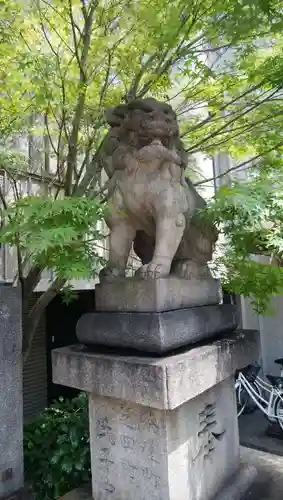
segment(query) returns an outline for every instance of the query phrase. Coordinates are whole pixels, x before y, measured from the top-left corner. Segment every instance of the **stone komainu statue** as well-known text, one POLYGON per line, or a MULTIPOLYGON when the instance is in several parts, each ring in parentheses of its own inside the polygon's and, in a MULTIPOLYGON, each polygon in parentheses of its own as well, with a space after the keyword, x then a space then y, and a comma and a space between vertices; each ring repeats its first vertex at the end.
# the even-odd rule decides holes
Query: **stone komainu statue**
POLYGON ((107 221, 110 231, 110 254, 108 266, 101 272, 100 279, 108 280, 125 275, 125 269, 133 241, 135 252, 142 261, 142 265, 137 274, 143 278, 154 278, 165 277, 172 274, 182 278, 188 278, 205 276, 209 273, 207 264, 212 258, 212 254, 217 235, 214 227, 202 224, 198 215, 199 210, 205 208, 205 202, 188 179, 184 175, 187 159, 180 137, 176 115, 169 105, 150 98, 142 100, 136 100, 107 111, 106 118, 111 128, 105 140, 103 148, 104 165, 107 173, 111 178, 109 194, 110 212, 107 221))

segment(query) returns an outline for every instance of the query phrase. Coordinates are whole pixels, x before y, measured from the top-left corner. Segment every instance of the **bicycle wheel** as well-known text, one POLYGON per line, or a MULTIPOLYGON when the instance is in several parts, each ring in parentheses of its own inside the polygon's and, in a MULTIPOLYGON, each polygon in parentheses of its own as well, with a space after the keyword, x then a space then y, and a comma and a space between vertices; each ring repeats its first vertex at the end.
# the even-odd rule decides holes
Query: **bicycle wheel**
POLYGON ((240 385, 236 390, 237 411, 237 417, 239 417, 244 413, 248 400, 249 397, 247 391, 240 385))
POLYGON ((274 413, 276 417, 278 424, 283 432, 283 392, 281 392, 280 395, 277 396, 274 402, 274 413))

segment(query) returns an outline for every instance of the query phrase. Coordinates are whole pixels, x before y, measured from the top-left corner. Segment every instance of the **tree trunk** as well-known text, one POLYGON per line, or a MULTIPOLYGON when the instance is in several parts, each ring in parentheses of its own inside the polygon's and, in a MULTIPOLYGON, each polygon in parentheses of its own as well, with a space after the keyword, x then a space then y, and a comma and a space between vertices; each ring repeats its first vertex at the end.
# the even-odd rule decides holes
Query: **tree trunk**
POLYGON ((50 286, 38 299, 29 312, 28 309, 28 297, 23 296, 23 362, 25 363, 29 356, 35 332, 43 313, 48 305, 52 300, 60 291, 64 285, 66 281, 66 279, 56 278, 50 286))

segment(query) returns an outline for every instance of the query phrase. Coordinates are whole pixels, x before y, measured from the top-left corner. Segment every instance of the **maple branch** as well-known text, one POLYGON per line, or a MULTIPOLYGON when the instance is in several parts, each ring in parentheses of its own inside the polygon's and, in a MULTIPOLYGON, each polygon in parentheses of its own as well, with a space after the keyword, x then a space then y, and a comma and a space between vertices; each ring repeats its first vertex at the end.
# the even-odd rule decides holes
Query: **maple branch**
MULTIPOLYGON (((67 168, 65 180, 65 195, 69 197, 72 193, 73 176, 75 171, 77 159, 77 151, 79 131, 81 120, 83 115, 87 89, 87 77, 86 73, 87 59, 89 51, 91 39, 91 33, 94 17, 94 13, 97 3, 93 2, 90 6, 85 22, 83 33, 81 55, 78 62, 80 70, 80 74, 78 88, 78 94, 79 94, 72 123, 71 132, 69 139, 67 159, 67 168)), ((69 0, 70 15, 73 20, 72 7, 72 2, 69 0)), ((77 40, 73 31, 74 39, 74 44, 76 44, 77 40)), ((76 45, 76 52, 78 55, 78 48, 76 45)))
POLYGON ((214 176, 205 180, 194 183, 194 186, 199 186, 223 177, 232 172, 246 167, 251 163, 257 161, 255 160, 261 159, 264 155, 273 151, 277 149, 278 148, 283 146, 283 141, 280 142, 255 156, 237 165, 233 166, 222 173, 216 176, 214 176))
MULTIPOLYGON (((209 140, 215 137, 225 130, 227 128, 236 121, 240 118, 248 114, 252 111, 260 106, 264 103, 268 101, 269 97, 269 96, 246 109, 242 112, 236 115, 233 119, 229 120, 226 122, 220 127, 210 134, 205 137, 194 145, 189 148, 186 149, 186 152, 192 153, 197 152, 199 151, 199 147, 206 143, 209 140)), ((271 96, 277 93, 277 88, 271 95, 271 96)))
POLYGON ((37 326, 41 318, 44 311, 47 306, 51 301, 60 291, 66 282, 66 280, 61 278, 56 278, 50 286, 37 300, 35 304, 31 309, 28 314, 28 315, 24 320, 24 330, 25 334, 23 340, 23 360, 25 364, 29 356, 32 344, 37 326))

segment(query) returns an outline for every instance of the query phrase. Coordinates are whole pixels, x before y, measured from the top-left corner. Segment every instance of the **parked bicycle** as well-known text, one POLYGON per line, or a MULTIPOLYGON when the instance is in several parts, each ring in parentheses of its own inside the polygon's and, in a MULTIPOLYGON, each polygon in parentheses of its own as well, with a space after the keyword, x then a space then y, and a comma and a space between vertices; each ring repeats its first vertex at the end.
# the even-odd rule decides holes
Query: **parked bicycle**
POLYGON ((243 414, 251 413, 257 409, 257 405, 251 397, 241 381, 239 376, 240 372, 246 379, 253 388, 255 392, 262 396, 262 391, 261 387, 257 384, 257 380, 261 367, 258 363, 254 363, 249 365, 240 371, 236 372, 235 388, 236 392, 237 408, 238 417, 243 414))
POLYGON ((273 361, 281 367, 280 376, 266 375, 266 377, 269 382, 266 381, 258 375, 261 368, 259 365, 250 365, 238 373, 235 384, 237 402, 238 416, 242 415, 245 411, 249 411, 248 408, 252 401, 255 407, 257 407, 265 414, 269 421, 278 423, 283 432, 283 358, 273 361))

